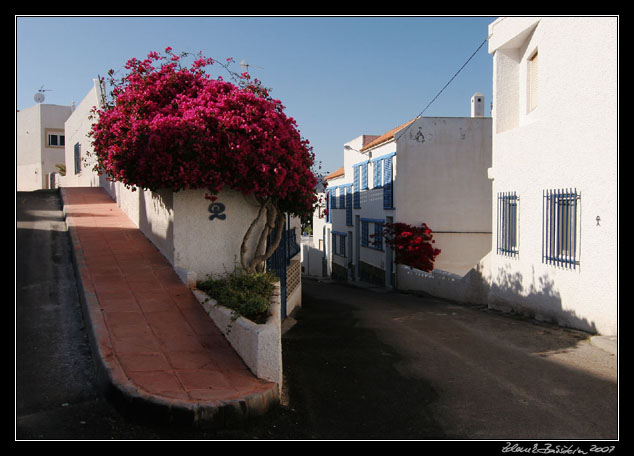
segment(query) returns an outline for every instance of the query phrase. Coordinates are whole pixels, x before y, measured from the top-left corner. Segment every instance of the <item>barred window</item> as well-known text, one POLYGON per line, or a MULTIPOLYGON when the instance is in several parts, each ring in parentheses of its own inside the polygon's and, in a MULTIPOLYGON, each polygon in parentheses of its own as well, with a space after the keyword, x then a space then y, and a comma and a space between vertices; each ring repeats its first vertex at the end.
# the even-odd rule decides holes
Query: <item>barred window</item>
POLYGON ((544 263, 571 268, 575 268, 579 263, 578 241, 579 211, 580 194, 575 189, 547 190, 543 192, 543 204, 542 255, 544 263))
POLYGON ((378 219, 361 219, 361 245, 372 249, 381 250, 383 249, 383 228, 384 220, 378 219), (369 225, 371 224, 375 225, 372 227, 369 225))
POLYGON ((514 256, 518 254, 518 198, 515 192, 507 192, 505 193, 498 193, 497 206, 497 253, 501 255, 514 256))
POLYGON ((353 181, 354 191, 354 209, 360 209, 360 193, 361 175, 360 177, 361 172, 360 165, 355 165, 353 169, 354 173, 353 181))
POLYGON ((332 253, 339 256, 346 257, 346 239, 347 233, 342 232, 338 232, 332 231, 332 253))

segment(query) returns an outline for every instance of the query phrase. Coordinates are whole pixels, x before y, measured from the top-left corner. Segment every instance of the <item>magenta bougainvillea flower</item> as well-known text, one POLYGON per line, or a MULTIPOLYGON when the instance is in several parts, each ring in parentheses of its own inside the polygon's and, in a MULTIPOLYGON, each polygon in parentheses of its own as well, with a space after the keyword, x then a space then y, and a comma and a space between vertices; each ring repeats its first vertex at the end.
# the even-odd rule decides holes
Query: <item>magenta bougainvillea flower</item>
POLYGON ((190 67, 181 67, 182 59, 167 48, 164 55, 152 51, 144 60, 133 58, 124 65, 128 73, 118 81, 113 81, 112 99, 100 109, 95 109, 97 119, 91 132, 98 170, 113 180, 145 189, 169 188, 175 191, 202 188, 215 196, 224 186, 274 202, 281 211, 301 215, 311 214, 316 199, 314 190, 318 182, 311 169, 314 162, 314 155, 308 141, 301 137, 294 119, 285 115, 282 103, 270 97, 269 92, 246 74, 240 75, 238 85, 210 76, 204 72, 215 60, 199 56, 190 67))

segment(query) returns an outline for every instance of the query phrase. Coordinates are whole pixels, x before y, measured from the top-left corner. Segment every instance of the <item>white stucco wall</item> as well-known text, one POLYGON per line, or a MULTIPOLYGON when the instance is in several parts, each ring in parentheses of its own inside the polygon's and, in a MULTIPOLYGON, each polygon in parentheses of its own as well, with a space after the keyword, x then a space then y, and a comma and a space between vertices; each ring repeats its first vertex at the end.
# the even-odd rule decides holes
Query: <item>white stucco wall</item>
POLYGON ((491 249, 491 183, 486 173, 491 164, 491 131, 492 119, 483 117, 437 117, 433 118, 418 118, 398 139, 397 177, 395 181, 396 221, 417 225, 425 223, 432 229, 437 248, 442 250, 435 263, 435 268, 454 274, 463 275, 472 269, 491 249))
MULTIPOLYGON (((522 18, 500 18, 490 26, 489 52, 493 53, 494 71, 494 120, 493 161, 490 176, 493 180, 493 226, 495 226, 495 195, 499 192, 515 191, 519 198, 519 255, 514 259, 492 253, 490 277, 491 283, 490 303, 491 307, 508 308, 573 327, 605 334, 617 334, 618 290, 618 231, 618 172, 617 19, 601 17, 574 18, 570 17, 522 18), (542 264, 542 194, 543 190, 574 188, 580 193, 579 264, 573 270, 542 264), (530 112, 527 108, 527 60, 536 50, 539 56, 537 107, 530 112)), ((494 231, 492 245, 495 250, 497 237, 494 231)))

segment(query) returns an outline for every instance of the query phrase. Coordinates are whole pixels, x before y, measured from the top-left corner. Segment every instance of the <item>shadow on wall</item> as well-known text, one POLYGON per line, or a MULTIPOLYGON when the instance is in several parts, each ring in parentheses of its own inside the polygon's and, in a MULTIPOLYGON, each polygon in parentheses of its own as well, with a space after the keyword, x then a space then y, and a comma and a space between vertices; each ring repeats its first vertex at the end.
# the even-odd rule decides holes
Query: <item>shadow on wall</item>
POLYGON ((496 278, 489 277, 490 290, 488 296, 489 307, 493 309, 520 314, 541 321, 553 323, 562 326, 576 329, 591 333, 598 333, 596 325, 585 318, 579 316, 572 310, 563 308, 561 296, 557 290, 554 281, 546 274, 533 279, 529 286, 525 285, 526 281, 520 272, 509 272, 509 265, 499 270, 496 278))
POLYGON ((524 316, 537 320, 590 333, 598 333, 595 323, 577 315, 573 310, 563 308, 562 299, 553 279, 546 274, 540 277, 534 277, 529 286, 520 272, 511 272, 509 266, 499 270, 496 277, 492 276, 486 258, 463 276, 439 270, 429 273, 398 264, 398 288, 403 291, 446 299, 466 305, 485 305, 492 309, 524 316))

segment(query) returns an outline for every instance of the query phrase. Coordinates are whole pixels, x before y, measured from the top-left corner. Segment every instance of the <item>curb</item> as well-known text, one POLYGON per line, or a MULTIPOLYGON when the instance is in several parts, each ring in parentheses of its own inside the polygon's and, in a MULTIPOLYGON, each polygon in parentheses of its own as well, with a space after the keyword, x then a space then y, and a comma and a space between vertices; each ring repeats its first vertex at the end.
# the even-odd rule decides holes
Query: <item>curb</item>
POLYGON ((96 370, 97 388, 106 399, 123 415, 136 420, 153 424, 174 425, 199 429, 219 429, 242 423, 252 417, 263 415, 273 407, 280 403, 273 389, 248 395, 241 398, 224 401, 205 402, 177 400, 150 394, 136 387, 125 374, 114 353, 108 331, 95 293, 86 291, 81 275, 86 266, 76 229, 66 218, 67 214, 63 196, 65 192, 59 191, 62 198, 62 209, 67 229, 70 235, 72 256, 81 307, 88 331, 90 345, 96 370))

